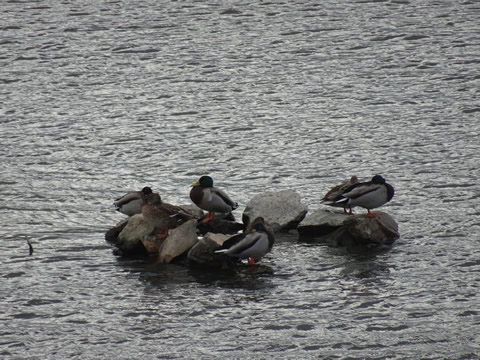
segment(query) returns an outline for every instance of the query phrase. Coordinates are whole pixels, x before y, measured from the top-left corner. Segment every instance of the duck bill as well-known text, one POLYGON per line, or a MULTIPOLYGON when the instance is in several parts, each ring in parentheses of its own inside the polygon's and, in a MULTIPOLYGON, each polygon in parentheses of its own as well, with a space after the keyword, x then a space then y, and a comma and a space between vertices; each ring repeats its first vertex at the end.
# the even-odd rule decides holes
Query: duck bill
POLYGON ((190 186, 195 187, 200 186, 200 182, 198 181, 194 183, 190 186))

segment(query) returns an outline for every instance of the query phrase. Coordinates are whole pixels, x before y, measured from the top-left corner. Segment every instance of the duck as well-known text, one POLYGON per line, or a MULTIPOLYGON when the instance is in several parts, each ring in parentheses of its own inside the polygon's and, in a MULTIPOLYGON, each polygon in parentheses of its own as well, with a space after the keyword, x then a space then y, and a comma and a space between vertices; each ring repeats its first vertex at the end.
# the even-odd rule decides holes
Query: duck
POLYGON ((175 228, 189 220, 194 218, 194 216, 182 208, 162 201, 161 196, 157 193, 152 193, 146 196, 145 203, 141 211, 143 218, 154 226, 157 239, 165 239, 168 235, 169 229, 175 228))
POLYGON ((257 261, 270 251, 274 245, 275 239, 274 235, 269 225, 265 221, 263 217, 257 217, 252 223, 243 233, 234 236, 226 240, 220 249, 215 251, 215 253, 223 253, 230 257, 237 259, 248 259, 248 264, 251 265, 257 264, 257 261))
MULTIPOLYGON (((324 196, 320 201, 327 204, 327 205, 339 207, 343 207, 345 215, 347 212, 346 207, 342 204, 338 204, 335 202, 342 198, 342 193, 353 185, 359 183, 358 177, 354 175, 348 180, 342 183, 331 188, 324 196)), ((349 214, 352 214, 352 209, 350 206, 349 214)))
POLYGON ((119 198, 114 201, 114 205, 116 208, 116 210, 128 216, 132 216, 136 214, 140 214, 142 210, 142 206, 144 205, 145 201, 145 197, 152 193, 152 189, 148 186, 139 191, 135 191, 129 192, 123 196, 119 198))
POLYGON ((215 215, 215 212, 224 213, 229 213, 238 207, 238 204, 231 199, 224 191, 213 186, 213 179, 209 176, 201 176, 198 181, 191 185, 190 198, 199 208, 208 211, 208 215, 202 222, 206 223, 213 219, 215 215))
POLYGON ((385 179, 380 175, 376 175, 368 182, 362 182, 354 184, 347 188, 335 202, 337 204, 350 207, 359 206, 366 209, 368 217, 378 217, 378 214, 371 212, 372 209, 380 207, 384 205, 392 199, 394 195, 394 190, 393 186, 387 183, 385 179))

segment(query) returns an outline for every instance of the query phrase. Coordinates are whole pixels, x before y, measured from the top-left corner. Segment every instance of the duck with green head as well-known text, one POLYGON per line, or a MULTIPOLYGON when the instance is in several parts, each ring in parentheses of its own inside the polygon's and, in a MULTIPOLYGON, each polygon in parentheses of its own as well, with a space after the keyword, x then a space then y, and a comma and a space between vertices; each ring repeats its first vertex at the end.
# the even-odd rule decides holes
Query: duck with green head
POLYGON ((224 191, 213 186, 213 179, 209 176, 202 176, 198 181, 193 184, 190 193, 190 199, 201 209, 208 211, 208 216, 201 221, 206 223, 214 218, 215 212, 224 213, 229 213, 238 207, 238 204, 231 199, 224 191))
POLYGON ((369 217, 377 217, 377 213, 373 213, 369 210, 382 206, 391 200, 394 195, 394 189, 392 185, 388 184, 384 178, 378 174, 372 177, 371 181, 354 184, 345 190, 334 203, 334 206, 342 205, 342 206, 351 208, 357 206, 367 209, 369 217))

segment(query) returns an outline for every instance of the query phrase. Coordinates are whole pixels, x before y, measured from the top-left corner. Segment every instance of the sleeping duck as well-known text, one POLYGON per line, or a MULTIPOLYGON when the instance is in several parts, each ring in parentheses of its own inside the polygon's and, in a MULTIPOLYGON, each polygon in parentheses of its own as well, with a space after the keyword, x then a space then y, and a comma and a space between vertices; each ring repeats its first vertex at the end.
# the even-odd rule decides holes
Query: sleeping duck
POLYGON ((158 239, 165 239, 168 235, 168 230, 175 228, 187 221, 194 218, 193 215, 180 207, 163 202, 159 194, 157 193, 152 193, 146 196, 146 200, 141 212, 145 220, 153 224, 158 239))
POLYGON ((152 193, 152 189, 149 187, 145 187, 140 191, 136 191, 130 192, 119 198, 115 200, 114 205, 116 208, 116 210, 126 215, 131 216, 136 214, 140 214, 145 201, 146 196, 152 193))
POLYGON ((245 231, 246 232, 234 236, 225 241, 220 249, 215 252, 218 253, 223 253, 231 257, 238 259, 248 259, 248 264, 256 264, 256 262, 272 249, 275 241, 274 235, 269 226, 262 217, 257 217, 252 223, 245 231))
POLYGON ((205 223, 214 218, 215 212, 224 213, 229 213, 238 207, 238 204, 232 200, 225 192, 213 186, 213 179, 209 176, 202 176, 198 181, 193 184, 190 193, 191 200, 201 209, 208 211, 208 216, 201 221, 205 223))
POLYGON ((346 207, 347 206, 351 208, 355 206, 359 206, 367 209, 369 217, 377 217, 378 215, 369 210, 380 207, 390 201, 394 195, 394 189, 391 185, 387 183, 383 177, 379 175, 374 175, 371 180, 372 181, 353 184, 343 192, 340 198, 335 201, 335 204, 341 204, 346 207))
MULTIPOLYGON (((343 207, 344 213, 348 213, 346 209, 345 204, 338 204, 335 202, 342 198, 342 195, 345 190, 349 188, 354 184, 360 183, 356 176, 352 176, 349 180, 341 184, 335 186, 328 191, 320 201, 323 202, 330 206, 343 207)), ((349 213, 352 214, 351 206, 349 213)))

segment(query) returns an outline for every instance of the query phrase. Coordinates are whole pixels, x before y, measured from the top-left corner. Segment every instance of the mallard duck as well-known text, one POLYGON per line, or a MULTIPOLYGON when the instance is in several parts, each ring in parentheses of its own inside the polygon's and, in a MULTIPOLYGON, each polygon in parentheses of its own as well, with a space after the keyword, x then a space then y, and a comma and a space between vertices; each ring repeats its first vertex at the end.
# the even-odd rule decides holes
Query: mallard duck
POLYGON ((367 209, 369 217, 377 217, 378 215, 369 210, 380 207, 390 201, 394 195, 394 189, 391 185, 387 183, 383 177, 379 175, 376 175, 372 177, 371 181, 354 184, 345 190, 339 199, 335 203, 350 207, 359 206, 367 209))
POLYGON ((157 193, 152 193, 146 196, 146 200, 141 212, 145 220, 150 222, 154 225, 158 240, 159 239, 165 239, 168 235, 168 230, 176 227, 193 218, 193 216, 185 210, 177 206, 163 202, 159 194, 157 193))
POLYGON ((262 217, 257 217, 252 223, 245 232, 234 236, 225 241, 220 249, 215 252, 218 253, 224 253, 228 256, 240 259, 248 259, 248 264, 254 264, 268 252, 272 249, 275 241, 274 235, 269 226, 265 222, 262 217))
POLYGON ((145 201, 146 196, 152 193, 152 189, 149 187, 145 187, 140 191, 136 191, 130 192, 119 198, 115 200, 114 205, 116 208, 116 210, 126 215, 131 216, 136 214, 140 214, 145 201))
POLYGON ((238 207, 238 204, 232 200, 225 192, 213 186, 213 179, 209 176, 202 176, 198 181, 193 184, 190 193, 191 200, 200 208, 209 212, 208 216, 202 221, 206 223, 214 218, 215 212, 224 213, 229 213, 238 207))
MULTIPOLYGON (((343 192, 349 188, 354 184, 360 183, 356 176, 352 176, 349 180, 341 184, 335 186, 328 191, 320 201, 323 202, 330 206, 343 207, 344 213, 348 213, 344 204, 339 204, 335 203, 342 197, 343 192)), ((352 212, 351 206, 349 213, 353 213, 352 212)))

